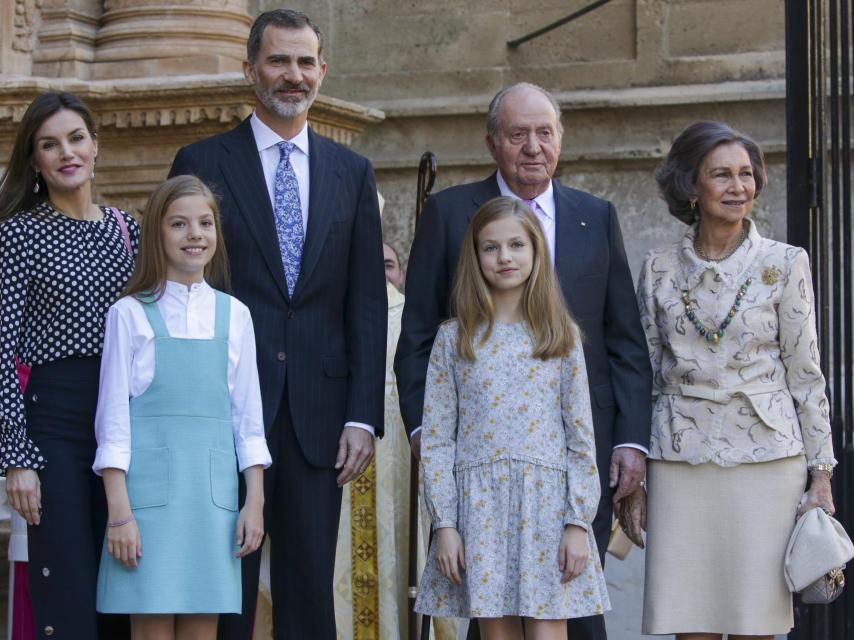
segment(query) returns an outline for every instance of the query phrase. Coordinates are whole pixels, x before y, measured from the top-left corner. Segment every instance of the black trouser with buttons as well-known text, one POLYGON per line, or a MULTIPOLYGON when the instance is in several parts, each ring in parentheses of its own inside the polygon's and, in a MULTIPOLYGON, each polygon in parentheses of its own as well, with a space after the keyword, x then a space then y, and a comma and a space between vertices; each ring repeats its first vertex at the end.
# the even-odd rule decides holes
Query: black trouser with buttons
POLYGON ((28 527, 29 587, 38 638, 121 640, 130 637, 128 616, 96 616, 95 603, 97 575, 106 522, 106 502, 102 480, 92 471, 96 446, 94 428, 100 365, 99 357, 62 360, 33 367, 25 395, 28 435, 40 450, 46 461, 40 475, 43 512, 40 525, 28 527))

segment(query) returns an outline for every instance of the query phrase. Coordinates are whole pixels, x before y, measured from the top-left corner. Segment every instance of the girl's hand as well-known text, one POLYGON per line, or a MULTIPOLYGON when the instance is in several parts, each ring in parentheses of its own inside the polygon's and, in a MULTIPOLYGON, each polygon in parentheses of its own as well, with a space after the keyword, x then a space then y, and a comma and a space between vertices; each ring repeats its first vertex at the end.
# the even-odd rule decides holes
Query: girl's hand
POLYGON ((589 547, 587 531, 577 525, 566 525, 559 546, 559 568, 562 573, 561 583, 564 584, 578 576, 585 570, 589 557, 589 547))
POLYGON ((804 495, 799 506, 797 514, 799 517, 811 509, 817 507, 822 508, 828 511, 832 516, 835 512, 831 488, 830 475, 823 471, 818 471, 811 474, 810 488, 804 495))
POLYGON ((6 491, 9 504, 32 526, 39 525, 41 516, 41 499, 40 480, 36 471, 31 469, 9 467, 6 473, 6 491))
POLYGON ((459 586, 462 582, 461 575, 461 570, 465 570, 464 546, 460 535, 456 529, 451 527, 441 528, 436 531, 437 543, 437 559, 440 571, 444 576, 459 586))
MULTIPOLYGON (((138 560, 142 555, 142 549, 141 538, 138 526, 134 519, 121 526, 107 528, 108 553, 129 568, 133 569, 138 566, 138 560)), ((111 514, 110 521, 116 521, 125 517, 114 519, 111 514)))
POLYGON ((264 535, 263 512, 263 506, 259 505, 256 501, 247 500, 240 512, 238 519, 236 533, 236 543, 241 548, 236 552, 236 557, 241 558, 257 550, 261 545, 264 535))

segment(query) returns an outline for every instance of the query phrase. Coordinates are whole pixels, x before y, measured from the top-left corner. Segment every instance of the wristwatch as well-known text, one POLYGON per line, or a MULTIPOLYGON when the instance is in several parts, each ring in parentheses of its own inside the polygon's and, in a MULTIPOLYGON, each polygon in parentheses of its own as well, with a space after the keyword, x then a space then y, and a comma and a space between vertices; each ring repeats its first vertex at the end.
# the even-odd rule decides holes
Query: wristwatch
POLYGON ((815 464, 810 467, 810 473, 818 471, 826 472, 830 478, 833 476, 833 466, 829 464, 819 463, 820 464, 815 464))

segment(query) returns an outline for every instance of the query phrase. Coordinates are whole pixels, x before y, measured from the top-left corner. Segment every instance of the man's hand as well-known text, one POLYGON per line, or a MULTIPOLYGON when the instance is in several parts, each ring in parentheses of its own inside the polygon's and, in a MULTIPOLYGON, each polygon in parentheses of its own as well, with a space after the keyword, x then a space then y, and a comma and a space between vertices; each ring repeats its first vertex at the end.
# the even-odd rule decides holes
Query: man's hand
POLYGON ((612 498, 615 505, 623 498, 634 492, 645 475, 646 466, 644 452, 631 447, 617 447, 612 452, 610 471, 610 488, 617 488, 612 498))
POLYGON ((337 478, 337 485, 340 487, 361 475, 370 463, 373 456, 373 435, 366 430, 358 427, 344 427, 339 443, 339 448, 334 469, 342 471, 337 478))
POLYGON ((640 486, 629 495, 623 498, 615 505, 620 525, 627 536, 634 544, 642 549, 644 548, 644 542, 641 533, 642 530, 646 530, 646 490, 640 486))
POLYGON ((410 445, 412 454, 416 461, 420 461, 421 455, 421 435, 422 431, 419 431, 412 436, 410 440, 410 445))

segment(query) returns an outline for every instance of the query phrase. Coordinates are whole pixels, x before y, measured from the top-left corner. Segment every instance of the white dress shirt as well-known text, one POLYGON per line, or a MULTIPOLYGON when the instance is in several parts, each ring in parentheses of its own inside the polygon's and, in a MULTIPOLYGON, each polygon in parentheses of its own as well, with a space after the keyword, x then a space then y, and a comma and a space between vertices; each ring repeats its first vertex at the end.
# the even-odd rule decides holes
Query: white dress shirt
MULTIPOLYGON (((131 297, 123 297, 108 310, 100 376, 100 387, 95 424, 97 448, 93 470, 99 474, 103 468, 117 468, 127 472, 131 456, 131 432, 129 400, 142 394, 150 386, 155 374, 154 332, 139 301, 131 297)), ((230 394, 234 440, 240 471, 255 465, 270 466, 272 460, 266 444, 252 320, 248 308, 232 296, 229 328, 227 381, 230 394)), ((167 280, 163 296, 156 302, 171 337, 189 339, 212 339, 215 327, 215 292, 206 282, 189 286, 167 280)))
MULTIPOLYGON (((555 264, 556 211, 553 186, 550 180, 548 186, 545 191, 534 198, 534 204, 532 208, 541 225, 549 250, 551 265, 555 264)), ((525 200, 514 193, 504 179, 499 170, 496 174, 499 190, 502 196, 525 200)))

